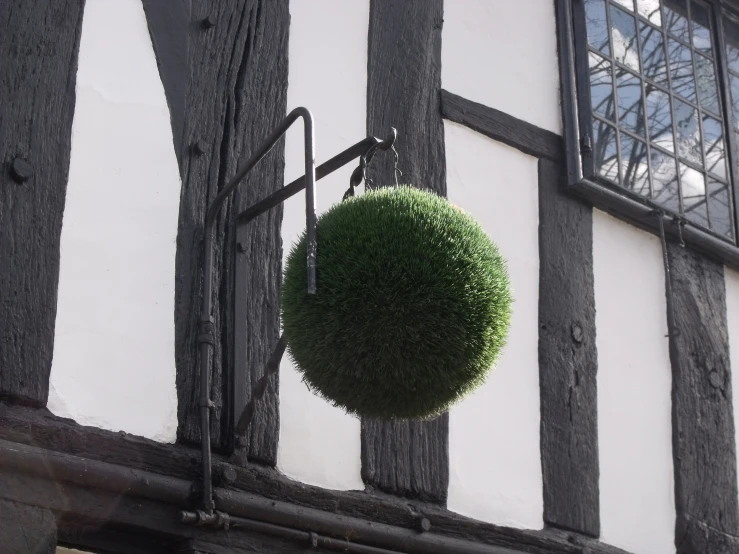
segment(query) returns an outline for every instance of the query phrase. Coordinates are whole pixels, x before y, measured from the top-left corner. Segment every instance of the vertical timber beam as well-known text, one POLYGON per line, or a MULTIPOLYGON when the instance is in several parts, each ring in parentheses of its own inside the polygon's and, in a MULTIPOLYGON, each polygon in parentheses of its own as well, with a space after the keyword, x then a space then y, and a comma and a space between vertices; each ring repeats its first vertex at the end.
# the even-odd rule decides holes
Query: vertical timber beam
POLYGON ((723 266, 677 244, 668 242, 667 249, 671 275, 674 328, 669 339, 673 381, 672 390, 673 450, 675 477, 676 525, 676 545, 678 554, 715 554, 719 552, 739 552, 739 500, 737 494, 736 454, 725 289, 723 266))
MULTIPOLYGON (((216 3, 204 0, 192 0, 189 31, 186 99, 183 110, 181 168, 182 184, 176 264, 176 299, 175 316, 179 441, 199 442, 198 394, 199 372, 197 349, 199 310, 202 286, 202 231, 206 208, 219 190, 286 114, 287 62, 289 23, 288 0, 225 0, 216 3)), ((263 160, 233 198, 227 201, 216 224, 216 233, 213 319, 216 331, 211 396, 214 406, 210 425, 215 449, 231 449, 234 412, 247 402, 251 381, 259 377, 279 334, 278 292, 281 268, 281 208, 276 208, 237 232, 232 216, 248 205, 283 186, 284 150, 278 146, 263 160), (241 289, 234 291, 236 271, 241 289)), ((276 382, 260 404, 248 443, 241 452, 270 465, 275 463, 278 431, 276 382)))
MULTIPOLYGON (((443 0, 372 0, 370 6, 367 103, 367 130, 370 135, 385 136, 391 125, 399 130, 396 146, 403 175, 401 182, 432 190, 441 196, 446 196, 446 175, 443 125, 440 111, 441 30, 443 19, 443 0)), ((448 413, 430 421, 396 421, 362 420, 362 476, 365 484, 388 493, 442 503, 446 502, 449 476, 448 461, 448 413)), ((378 156, 372 167, 372 177, 379 186, 393 183, 393 156, 378 156)))
POLYGON ((70 159, 71 133, 75 103, 75 89, 84 0, 62 0, 51 2, 20 0, 2 0, 0 6, 0 187, 0 398, 42 407, 47 401, 54 340, 60 256, 60 239, 70 159))
POLYGON ((593 260, 592 207, 562 192, 566 177, 564 166, 541 158, 539 164, 539 242, 540 264, 539 307, 539 357, 541 413, 541 451, 544 497, 544 521, 549 525, 598 537, 600 532, 599 507, 599 473, 597 411, 597 363, 593 260))

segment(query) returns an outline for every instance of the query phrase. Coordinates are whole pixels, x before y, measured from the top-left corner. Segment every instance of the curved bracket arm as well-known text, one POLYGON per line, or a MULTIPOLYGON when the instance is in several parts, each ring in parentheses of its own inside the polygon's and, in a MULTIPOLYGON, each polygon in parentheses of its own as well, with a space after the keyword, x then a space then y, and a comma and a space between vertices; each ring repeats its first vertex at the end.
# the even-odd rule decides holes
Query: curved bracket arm
POLYGON ((200 419, 203 474, 203 504, 207 513, 212 514, 214 509, 210 443, 210 411, 212 404, 210 397, 211 351, 214 341, 211 313, 212 305, 214 225, 218 214, 227 197, 233 192, 243 179, 272 148, 298 118, 303 118, 304 124, 306 212, 308 294, 316 294, 316 230, 314 130, 312 113, 307 109, 299 106, 290 113, 245 164, 238 168, 235 175, 217 195, 210 205, 206 214, 204 226, 204 237, 203 292, 201 309, 200 354, 200 419))

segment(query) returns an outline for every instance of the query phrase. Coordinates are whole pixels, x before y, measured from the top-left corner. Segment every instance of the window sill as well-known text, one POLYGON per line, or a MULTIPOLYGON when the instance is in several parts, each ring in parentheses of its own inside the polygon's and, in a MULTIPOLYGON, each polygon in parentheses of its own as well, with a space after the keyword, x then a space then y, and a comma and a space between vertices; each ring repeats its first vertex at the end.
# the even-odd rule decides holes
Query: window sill
MULTIPOLYGON (((602 185, 587 179, 584 179, 567 187, 566 191, 585 199, 594 206, 653 234, 658 235, 659 231, 657 221, 653 211, 655 207, 623 195, 602 185)), ((671 215, 665 213, 664 220, 665 235, 675 241, 680 241, 680 234, 686 245, 703 254, 717 261, 739 270, 739 247, 701 230, 689 224, 683 226, 680 233, 679 225, 675 224, 671 215)))

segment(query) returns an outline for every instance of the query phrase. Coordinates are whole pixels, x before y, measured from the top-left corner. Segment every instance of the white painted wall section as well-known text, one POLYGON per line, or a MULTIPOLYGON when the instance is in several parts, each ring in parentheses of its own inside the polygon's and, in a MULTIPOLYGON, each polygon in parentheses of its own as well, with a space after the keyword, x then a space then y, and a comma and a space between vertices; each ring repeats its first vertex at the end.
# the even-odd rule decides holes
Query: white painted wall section
POLYGON ((123 431, 165 442, 174 442, 177 428, 174 347, 174 289, 175 249, 180 193, 180 179, 173 145, 169 113, 141 2, 137 0, 87 0, 83 19, 69 177, 61 240, 61 262, 55 344, 50 381, 49 409, 55 414, 72 418, 83 424, 123 431))
POLYGON ((559 104, 559 82, 554 1, 530 0, 507 1, 501 0, 455 0, 445 2, 442 38, 442 87, 450 92, 504 112, 561 135, 561 116, 559 104))
MULTIPOLYGON (((316 159, 318 165, 366 136, 367 39, 369 16, 369 1, 323 0, 292 0, 290 4, 291 20, 289 48, 289 66, 288 110, 301 106, 309 107, 315 117, 316 159)), ((277 466, 285 475, 300 481, 332 489, 362 489, 360 422, 310 392, 286 355, 280 367, 280 433, 277 466)), ((317 207, 319 214, 341 199, 348 185, 353 163, 324 179, 317 186, 317 207)), ((305 227, 304 197, 300 194, 286 202, 282 230, 284 257, 305 227)), ((286 148, 286 183, 304 174, 302 129, 299 124, 288 133, 286 148)))
POLYGON ((594 209, 593 220, 593 246, 598 363, 598 426, 599 444, 601 540, 636 554, 675 554, 674 535, 675 516, 671 412, 671 368, 668 349, 665 286, 661 247, 658 238, 594 209))
POLYGON ((732 373, 732 392, 733 396, 736 439, 736 444, 739 444, 739 272, 725 267, 724 269, 726 296, 727 314, 727 322, 729 338, 730 361, 730 365, 732 373))
POLYGON ((499 361, 482 387, 451 410, 449 435, 450 475, 448 506, 450 510, 487 522, 522 528, 542 528, 543 499, 540 450, 540 406, 538 366, 538 290, 539 268, 538 237, 538 176, 536 159, 453 123, 445 122, 448 198, 455 204, 475 217, 498 246, 507 263, 514 296, 512 323, 507 344, 499 361))

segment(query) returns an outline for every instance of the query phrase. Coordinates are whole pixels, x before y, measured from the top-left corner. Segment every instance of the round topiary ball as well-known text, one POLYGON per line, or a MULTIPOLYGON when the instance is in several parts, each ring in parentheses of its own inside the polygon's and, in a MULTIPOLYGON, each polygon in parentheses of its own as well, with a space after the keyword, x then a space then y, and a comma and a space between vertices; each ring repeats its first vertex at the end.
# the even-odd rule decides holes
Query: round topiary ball
POLYGON ((493 242, 474 219, 437 195, 404 186, 371 191, 337 204, 319 218, 317 226, 317 295, 307 294, 306 244, 305 235, 294 246, 287 261, 281 298, 284 333, 292 359, 309 386, 335 405, 357 415, 381 418, 427 418, 438 414, 482 383, 504 344, 509 325, 511 296, 505 264, 493 242))

